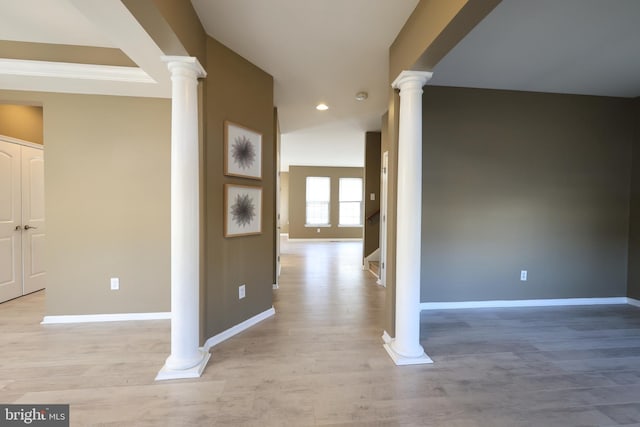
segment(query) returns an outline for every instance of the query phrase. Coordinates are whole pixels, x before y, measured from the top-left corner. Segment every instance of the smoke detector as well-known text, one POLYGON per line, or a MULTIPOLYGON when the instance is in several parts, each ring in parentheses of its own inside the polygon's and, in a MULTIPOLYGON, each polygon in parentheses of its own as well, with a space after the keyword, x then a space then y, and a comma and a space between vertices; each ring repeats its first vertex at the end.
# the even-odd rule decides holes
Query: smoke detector
POLYGON ((358 101, 363 101, 367 99, 368 97, 368 93, 364 91, 360 91, 362 92, 358 92, 355 96, 355 99, 358 101))

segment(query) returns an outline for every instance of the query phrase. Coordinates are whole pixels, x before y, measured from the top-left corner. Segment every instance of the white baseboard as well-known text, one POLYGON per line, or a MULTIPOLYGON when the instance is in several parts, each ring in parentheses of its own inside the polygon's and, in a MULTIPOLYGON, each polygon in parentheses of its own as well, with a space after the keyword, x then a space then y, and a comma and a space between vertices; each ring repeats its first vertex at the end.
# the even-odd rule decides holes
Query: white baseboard
POLYGON ((627 298, 627 302, 628 304, 636 307, 640 307, 640 300, 639 300, 632 298, 627 298))
POLYGON ((158 312, 154 313, 128 313, 106 314, 80 315, 63 315, 45 316, 40 324, 64 324, 79 323, 102 322, 127 321, 138 320, 160 320, 171 319, 171 312, 158 312))
POLYGON ((520 307, 568 306, 587 305, 624 304, 630 303, 628 298, 624 297, 610 297, 606 298, 577 298, 555 299, 510 300, 477 301, 455 302, 444 302, 420 303, 420 310, 436 310, 455 309, 478 308, 497 308, 520 307))
POLYGON ((393 340, 386 330, 383 331, 382 339, 385 344, 388 344, 393 340))
POLYGON ((203 347, 204 350, 209 351, 213 347, 218 344, 246 330, 260 322, 274 315, 275 315, 275 310, 272 306, 271 308, 259 314, 214 336, 209 338, 205 343, 203 347))
POLYGON ((272 289, 275 290, 279 289, 279 285, 278 283, 274 283, 272 286, 272 289))

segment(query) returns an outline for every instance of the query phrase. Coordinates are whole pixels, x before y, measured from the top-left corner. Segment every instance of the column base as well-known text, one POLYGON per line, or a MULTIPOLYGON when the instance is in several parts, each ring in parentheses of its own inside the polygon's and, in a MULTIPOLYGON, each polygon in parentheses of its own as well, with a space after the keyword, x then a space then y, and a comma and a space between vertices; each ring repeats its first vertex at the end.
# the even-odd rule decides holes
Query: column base
POLYGON ((157 375, 155 379, 157 381, 179 379, 193 378, 197 378, 201 376, 211 356, 211 353, 207 351, 200 347, 200 351, 202 358, 198 364, 191 368, 182 370, 169 369, 165 364, 162 368, 157 375))
POLYGON ((393 349, 392 344, 394 340, 392 339, 382 345, 397 366, 413 365, 422 364, 432 364, 433 360, 424 352, 420 356, 416 357, 409 357, 401 355, 393 349))

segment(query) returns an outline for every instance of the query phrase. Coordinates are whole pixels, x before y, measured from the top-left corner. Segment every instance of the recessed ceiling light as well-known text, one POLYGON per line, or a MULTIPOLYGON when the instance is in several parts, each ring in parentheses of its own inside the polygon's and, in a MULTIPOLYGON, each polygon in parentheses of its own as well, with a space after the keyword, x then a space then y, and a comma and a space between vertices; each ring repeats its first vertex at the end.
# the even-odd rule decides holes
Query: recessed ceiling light
POLYGON ((359 101, 363 101, 367 99, 368 97, 368 93, 363 91, 356 93, 355 99, 359 101))
POLYGON ((322 103, 321 103, 316 106, 317 111, 318 110, 323 111, 330 109, 329 108, 326 104, 322 103))

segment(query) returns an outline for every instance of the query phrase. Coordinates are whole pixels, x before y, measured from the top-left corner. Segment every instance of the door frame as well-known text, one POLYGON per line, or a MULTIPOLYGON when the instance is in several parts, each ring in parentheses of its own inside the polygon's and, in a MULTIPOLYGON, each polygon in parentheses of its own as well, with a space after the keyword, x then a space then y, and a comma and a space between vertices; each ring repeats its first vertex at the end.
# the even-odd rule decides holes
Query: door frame
POLYGON ((15 138, 0 134, 0 140, 10 143, 29 147, 42 150, 44 153, 44 145, 39 144, 15 138))
POLYGON ((389 150, 382 153, 381 178, 381 186, 380 191, 381 195, 380 200, 380 266, 378 284, 386 287, 387 248, 388 242, 387 236, 388 200, 388 168, 389 150))

